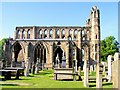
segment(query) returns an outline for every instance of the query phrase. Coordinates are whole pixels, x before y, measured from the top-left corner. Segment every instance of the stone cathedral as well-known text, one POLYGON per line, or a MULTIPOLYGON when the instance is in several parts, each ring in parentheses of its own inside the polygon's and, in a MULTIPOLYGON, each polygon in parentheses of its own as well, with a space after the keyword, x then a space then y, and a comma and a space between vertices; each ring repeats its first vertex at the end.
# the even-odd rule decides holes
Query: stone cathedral
POLYGON ((28 60, 30 64, 35 64, 39 62, 40 65, 44 65, 45 68, 53 68, 60 63, 61 67, 71 68, 74 62, 77 66, 80 66, 82 62, 83 61, 87 61, 87 63, 91 64, 96 61, 99 62, 100 56, 100 14, 99 9, 95 6, 93 6, 90 12, 90 14, 86 22, 86 25, 82 27, 80 26, 26 26, 16 27, 16 29, 14 33, 14 39, 10 38, 6 43, 4 48, 5 50, 5 55, 8 62, 9 63, 14 62, 19 63, 24 61, 26 63, 28 60), (65 63, 64 64, 64 65, 61 64, 65 63))

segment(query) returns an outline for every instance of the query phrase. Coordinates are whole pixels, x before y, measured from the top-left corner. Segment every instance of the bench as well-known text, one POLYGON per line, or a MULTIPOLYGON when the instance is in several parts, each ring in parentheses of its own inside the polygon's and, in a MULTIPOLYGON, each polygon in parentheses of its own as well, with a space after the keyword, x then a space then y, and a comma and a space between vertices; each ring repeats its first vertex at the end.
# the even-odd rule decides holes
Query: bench
POLYGON ((66 79, 72 79, 76 81, 76 75, 79 75, 77 73, 73 73, 73 68, 55 68, 54 71, 54 78, 55 80, 66 79))
POLYGON ((62 79, 71 79, 69 78, 65 78, 65 76, 69 76, 67 75, 73 76, 73 80, 76 81, 76 75, 79 75, 76 73, 53 73, 55 74, 54 78, 55 76, 55 80, 56 80, 60 79, 60 75, 64 76, 63 77, 62 79), (58 77, 58 75, 59 75, 59 76, 58 77))
POLYGON ((7 67, 3 69, 6 70, 18 70, 19 74, 19 76, 24 76, 24 68, 16 67, 7 67))
POLYGON ((19 70, 6 70, 2 69, 4 70, 0 70, 0 75, 5 77, 6 80, 10 80, 11 78, 11 76, 15 76, 15 79, 19 79, 19 70), (13 73, 14 73, 14 74, 13 75, 13 73))

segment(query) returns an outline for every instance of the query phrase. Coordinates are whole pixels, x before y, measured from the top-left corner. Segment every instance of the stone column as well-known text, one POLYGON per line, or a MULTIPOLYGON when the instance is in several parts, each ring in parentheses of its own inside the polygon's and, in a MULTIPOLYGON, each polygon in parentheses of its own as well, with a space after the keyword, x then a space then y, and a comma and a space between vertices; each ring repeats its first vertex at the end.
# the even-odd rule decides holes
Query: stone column
MULTIPOLYGON (((79 55, 78 62, 81 62, 82 61, 82 30, 80 30, 78 31, 78 51, 79 53, 78 54, 79 55)), ((78 66, 80 66, 79 64, 78 66)), ((79 63, 80 64, 80 63, 79 63)))
POLYGON ((112 63, 112 76, 113 88, 118 88, 116 89, 120 90, 120 53, 118 53, 116 52, 114 56, 114 61, 112 63))
POLYGON ((35 26, 33 26, 33 34, 32 32, 33 35, 32 39, 35 39, 35 26))
POLYGON ((60 39, 62 39, 62 30, 60 28, 60 39))
POLYGON ((30 58, 28 58, 26 62, 26 65, 25 76, 28 76, 29 74, 29 64, 30 58))
POLYGON ((53 59, 53 42, 50 42, 50 56, 49 61, 49 65, 52 69, 53 59))
POLYGON ((88 78, 88 68, 89 70, 88 65, 88 58, 89 60, 88 55, 88 47, 87 46, 83 47, 85 48, 84 51, 84 85, 85 87, 89 87, 88 78))
POLYGON ((110 83, 112 79, 112 55, 110 55, 107 57, 108 63, 108 77, 110 83))
POLYGON ((57 30, 53 29, 53 39, 57 38, 56 37, 56 31, 57 30))
POLYGON ((66 47, 66 68, 69 68, 69 42, 67 42, 66 47))
POLYGON ((44 49, 43 47, 42 54, 42 71, 44 67, 44 49))
POLYGON ((76 47, 74 48, 75 54, 74 58, 75 60, 75 70, 77 73, 77 48, 76 47))
POLYGON ((28 32, 25 30, 25 39, 27 39, 28 32))
POLYGON ((28 45, 26 45, 25 50, 25 63, 27 61, 28 57, 28 45))
POLYGON ((48 28, 47 33, 47 37, 49 40, 50 36, 50 30, 48 28))

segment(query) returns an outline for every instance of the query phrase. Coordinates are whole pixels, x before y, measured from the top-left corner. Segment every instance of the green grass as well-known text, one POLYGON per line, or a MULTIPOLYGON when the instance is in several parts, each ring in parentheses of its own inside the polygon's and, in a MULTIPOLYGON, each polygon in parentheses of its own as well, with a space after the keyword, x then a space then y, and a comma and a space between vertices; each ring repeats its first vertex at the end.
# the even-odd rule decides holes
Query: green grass
MULTIPOLYGON (((32 74, 28 77, 23 77, 25 76, 20 77, 20 80, 13 80, 15 79, 11 80, 8 80, 0 82, 0 85, 2 85, 2 88, 86 88, 83 86, 83 82, 81 81, 63 81, 57 80, 57 81, 53 79, 53 70, 47 70, 43 71, 40 71, 39 74, 35 75, 32 75, 32 74)), ((106 88, 112 88, 112 85, 109 83, 103 83, 103 87, 106 88)), ((95 88, 95 81, 94 81, 90 83, 89 83, 91 88, 95 88)))

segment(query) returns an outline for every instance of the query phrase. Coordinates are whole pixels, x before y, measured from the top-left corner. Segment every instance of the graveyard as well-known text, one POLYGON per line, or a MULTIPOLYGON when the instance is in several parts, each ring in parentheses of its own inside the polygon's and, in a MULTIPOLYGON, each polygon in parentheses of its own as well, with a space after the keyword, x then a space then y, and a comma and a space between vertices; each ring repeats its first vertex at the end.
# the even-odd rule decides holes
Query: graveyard
MULTIPOLYGON (((26 77, 25 76, 21 76, 19 80, 15 80, 13 76, 11 80, 4 80, 3 78, 5 77, 1 77, 3 80, 4 81, 0 82, 0 85, 2 85, 2 88, 87 88, 83 86, 83 82, 82 81, 78 81, 68 80, 69 81, 65 80, 57 80, 57 81, 53 79, 53 70, 43 70, 45 71, 40 71, 39 74, 30 74, 30 76, 26 77)), ((112 88, 112 83, 108 82, 103 82, 103 88, 112 88)), ((90 82, 89 88, 94 88, 96 87, 95 80, 94 80, 90 82)), ((95 76, 95 73, 91 74, 90 73, 90 77, 91 75, 95 76)), ((83 76, 83 71, 82 74, 83 76)))
POLYGON ((84 26, 78 26, 74 25, 70 26, 34 26, 16 26, 15 29, 14 34, 14 38, 9 37, 3 42, 2 42, 0 62, 0 77, 1 83, 0 81, 1 88, 11 88, 13 89, 20 88, 24 89, 29 88, 29 89, 36 88, 45 88, 49 89, 50 88, 56 89, 63 88, 61 89, 67 88, 72 89, 76 88, 81 89, 85 88, 90 89, 112 89, 116 88, 120 90, 120 52, 117 41, 115 42, 115 37, 111 36, 102 42, 101 37, 101 23, 100 25, 101 20, 100 15, 101 17, 101 10, 96 6, 92 6, 94 7, 91 7, 89 15, 84 26), (111 51, 108 50, 110 49, 111 51))

